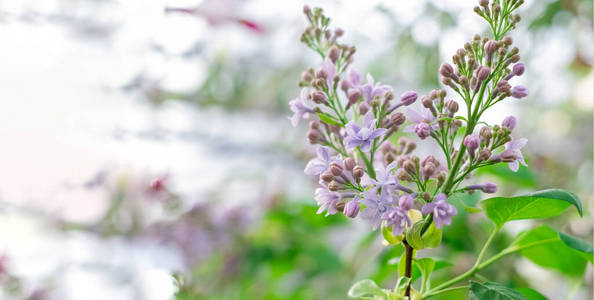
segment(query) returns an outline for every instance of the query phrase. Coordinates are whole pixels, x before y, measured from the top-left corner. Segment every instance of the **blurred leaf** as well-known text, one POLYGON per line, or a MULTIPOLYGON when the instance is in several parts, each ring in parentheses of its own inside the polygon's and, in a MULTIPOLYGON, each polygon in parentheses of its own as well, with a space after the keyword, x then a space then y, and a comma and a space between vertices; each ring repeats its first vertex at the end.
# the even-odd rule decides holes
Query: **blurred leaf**
POLYGON ((437 247, 441 243, 442 235, 442 229, 437 229, 434 224, 434 222, 432 222, 426 232, 422 235, 422 240, 425 246, 429 248, 433 248, 437 247))
POLYGON ((352 298, 369 299, 388 299, 388 294, 384 290, 377 286, 377 285, 374 281, 367 279, 358 282, 353 285, 348 292, 348 296, 352 298))
POLYGON ((562 241, 568 246, 583 253, 585 258, 587 259, 591 262, 593 262, 594 258, 593 253, 594 255, 594 251, 593 246, 586 242, 572 236, 559 232, 559 236, 562 241))
POLYGON ((537 291, 533 289, 529 288, 518 288, 517 290, 529 300, 547 300, 547 298, 542 295, 537 291))
POLYGON ((485 210, 487 215, 497 226, 501 227, 505 223, 512 220, 531 219, 546 218, 556 216, 565 211, 570 205, 574 205, 581 216, 582 214, 582 204, 578 197, 573 193, 559 189, 550 189, 514 197, 496 197, 483 200, 481 203, 485 210))
POLYGON ((525 187, 535 188, 537 182, 537 178, 535 174, 531 172, 530 168, 520 168, 516 173, 510 170, 507 164, 493 164, 495 165, 488 166, 478 169, 477 174, 488 174, 499 178, 507 183, 525 187))
POLYGON ((487 282, 483 284, 474 281, 470 281, 470 288, 469 293, 470 299, 475 300, 491 300, 495 299, 502 300, 528 300, 527 298, 517 291, 511 288, 505 286, 501 284, 494 282, 487 282))
POLYGON ((541 267, 552 269, 564 274, 577 277, 582 276, 586 268, 587 260, 582 254, 584 253, 574 249, 561 240, 560 236, 556 231, 545 225, 542 225, 519 235, 510 247, 525 247, 535 245, 520 251, 522 255, 541 267))

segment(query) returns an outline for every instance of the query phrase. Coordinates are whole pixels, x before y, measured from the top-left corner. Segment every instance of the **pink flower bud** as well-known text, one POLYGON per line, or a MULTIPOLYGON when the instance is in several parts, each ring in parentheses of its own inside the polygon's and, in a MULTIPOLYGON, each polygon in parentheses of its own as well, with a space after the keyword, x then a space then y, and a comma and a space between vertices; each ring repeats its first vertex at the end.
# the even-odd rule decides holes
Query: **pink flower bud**
POLYGON ((345 168, 349 171, 351 171, 355 168, 356 164, 355 160, 351 157, 347 157, 349 158, 344 159, 343 163, 344 163, 345 168))
POLYGON ((403 194, 399 199, 398 203, 400 208, 406 211, 410 210, 414 205, 414 198, 409 194, 403 194))
POLYGON ((400 96, 400 100, 403 104, 408 106, 409 105, 413 104, 417 99, 418 96, 416 92, 412 91, 407 91, 400 96))
POLYGON ((361 93, 359 89, 349 89, 347 95, 348 100, 351 105, 353 105, 359 101, 361 96, 361 93))
POLYGON ((525 65, 522 63, 518 63, 514 65, 512 69, 512 73, 517 76, 521 76, 524 73, 525 69, 525 65))
POLYGON ((507 116, 503 121, 501 125, 503 128, 507 128, 511 130, 512 130, 515 128, 517 121, 515 117, 513 116, 507 116))
POLYGON ((358 214, 360 210, 360 207, 357 199, 354 199, 345 204, 344 211, 343 211, 345 215, 346 216, 350 218, 355 218, 358 214))
POLYGON ((514 86, 512 89, 511 93, 512 97, 519 99, 526 97, 528 94, 528 89, 525 87, 520 85, 518 86, 514 86))

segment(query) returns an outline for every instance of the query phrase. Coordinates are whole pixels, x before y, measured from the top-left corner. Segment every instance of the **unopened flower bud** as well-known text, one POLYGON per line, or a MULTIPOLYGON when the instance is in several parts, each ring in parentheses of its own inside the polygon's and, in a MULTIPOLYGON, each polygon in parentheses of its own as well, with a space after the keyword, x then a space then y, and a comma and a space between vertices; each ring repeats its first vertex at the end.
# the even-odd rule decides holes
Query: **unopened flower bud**
POLYGON ((504 44, 509 46, 510 45, 514 42, 513 41, 511 37, 509 36, 505 36, 502 40, 504 44))
POLYGON ((393 151, 394 149, 395 151, 394 147, 391 142, 387 141, 385 141, 380 145, 379 150, 383 153, 388 153, 393 151))
POLYGON ((397 177, 399 181, 409 181, 411 179, 407 172, 405 170, 401 169, 399 169, 396 174, 396 178, 397 177))
POLYGON ((515 128, 517 121, 515 117, 513 116, 507 116, 502 122, 501 126, 504 128, 509 128, 507 129, 512 130, 515 128))
POLYGON ((414 198, 409 194, 403 194, 399 199, 398 204, 400 208, 406 211, 410 210, 414 205, 414 198))
POLYGON ((514 151, 510 149, 503 151, 500 155, 501 161, 504 162, 513 162, 517 160, 517 153, 514 151))
POLYGON ((343 162, 345 167, 348 171, 352 171, 355 168, 356 164, 355 160, 351 157, 347 157, 343 162))
POLYGON ((359 106, 359 112, 361 115, 365 115, 369 110, 370 109, 369 104, 366 103, 368 102, 362 102, 359 106))
POLYGON ((330 165, 330 172, 335 176, 339 176, 343 173, 343 169, 341 165, 340 164, 336 162, 332 162, 330 165))
POLYGON ((472 158, 473 154, 474 156, 474 151, 480 146, 480 142, 479 137, 475 134, 471 134, 467 136, 466 136, 464 140, 464 144, 472 158))
POLYGON ((334 64, 337 61, 340 55, 340 52, 337 46, 335 45, 331 47, 328 52, 328 57, 334 64))
POLYGON ((307 137, 310 143, 313 144, 317 144, 320 140, 322 138, 321 134, 318 130, 310 129, 307 133, 307 137))
POLYGON ((343 91, 346 92, 350 89, 352 88, 352 84, 350 80, 346 79, 345 79, 341 81, 341 85, 340 86, 343 91))
POLYGON ((490 0, 479 0, 479 5, 483 7, 488 7, 489 1, 490 0))
POLYGON ((310 83, 313 79, 313 78, 312 74, 306 71, 304 71, 301 76, 301 80, 304 82, 310 83))
POLYGON ((443 63, 440 67, 439 71, 442 76, 444 77, 451 78, 453 75, 454 77, 454 72, 453 68, 450 64, 446 63, 443 63))
POLYGON ((318 104, 322 104, 326 102, 327 98, 324 92, 320 91, 314 91, 311 95, 312 100, 313 102, 318 104))
POLYGON ((340 185, 337 181, 333 180, 329 183, 328 184, 328 189, 331 191, 338 191, 340 189, 340 185))
POLYGON ((358 214, 360 210, 360 207, 357 199, 354 199, 346 203, 343 213, 348 217, 351 218, 355 218, 358 214))
POLYGON ((414 131, 417 135, 419 138, 424 139, 431 135, 431 129, 430 125, 424 122, 422 122, 415 125, 414 130, 414 131))
POLYGON ((483 185, 482 191, 485 193, 495 193, 497 190, 497 185, 494 183, 488 182, 484 184, 483 185))
POLYGON ((364 173, 364 171, 362 167, 360 166, 355 166, 352 172, 353 173, 353 177, 358 181, 363 177, 364 173))
POLYGON ((318 130, 319 128, 319 122, 315 121, 317 120, 313 120, 309 122, 309 128, 314 130, 318 130))
POLYGON ((426 201, 432 200, 430 199, 432 198, 430 193, 429 192, 426 192, 422 193, 422 198, 426 201))
POLYGON ((407 172, 412 175, 415 174, 416 174, 416 166, 414 162, 410 160, 407 160, 404 164, 404 168, 406 171, 407 172))
POLYGON ((483 148, 479 153, 478 159, 480 160, 478 161, 487 161, 491 156, 491 151, 487 148, 483 148))
POLYGON ((518 86, 514 86, 511 91, 512 98, 513 97, 519 99, 520 99, 527 96, 528 94, 528 90, 526 87, 519 85, 518 86))
POLYGON ((316 78, 326 79, 328 75, 326 71, 323 69, 318 69, 316 72, 316 78))
POLYGON ((336 28, 335 31, 335 35, 336 37, 340 37, 344 34, 344 30, 340 28, 336 28))
POLYGON ((427 96, 423 96, 425 97, 422 97, 422 103, 424 107, 428 108, 432 108, 433 106, 433 102, 431 98, 427 96))
POLYGON ((490 69, 487 67, 482 65, 478 67, 475 72, 476 75, 475 76, 479 79, 477 80, 483 81, 487 79, 490 74, 490 69))
POLYGON ((446 107, 449 113, 450 112, 452 114, 456 113, 458 111, 459 107, 458 103, 457 102, 453 100, 449 100, 446 104, 446 107))
POLYGON ((497 44, 498 43, 492 40, 489 40, 489 41, 485 43, 484 48, 484 52, 489 56, 493 54, 497 49, 498 48, 497 44))
POLYGON ((446 176, 445 172, 440 172, 437 176, 438 186, 440 186, 445 182, 447 174, 446 176))
POLYGON ((433 163, 429 163, 424 166, 422 172, 423 170, 423 175, 425 178, 425 180, 432 176, 435 172, 435 166, 433 163))
POLYGON ((334 180, 334 175, 330 172, 328 171, 321 174, 320 177, 324 182, 329 182, 333 180, 334 180))
POLYGON ((516 76, 520 76, 524 73, 525 69, 525 65, 522 63, 518 63, 514 65, 512 69, 512 73, 516 76))
POLYGON ((391 121, 394 125, 399 126, 403 124, 406 120, 406 118, 404 114, 400 112, 396 112, 398 113, 394 113, 391 117, 391 121))
POLYGON ((355 88, 356 89, 349 89, 347 95, 348 100, 351 105, 353 105, 359 101, 361 96, 361 94, 360 90, 355 88))

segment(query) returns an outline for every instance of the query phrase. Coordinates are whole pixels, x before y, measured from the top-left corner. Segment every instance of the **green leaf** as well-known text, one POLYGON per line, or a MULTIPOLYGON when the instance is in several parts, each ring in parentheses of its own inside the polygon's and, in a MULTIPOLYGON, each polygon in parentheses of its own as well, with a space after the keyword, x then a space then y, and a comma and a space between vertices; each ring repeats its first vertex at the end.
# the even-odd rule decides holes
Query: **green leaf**
MULTIPOLYGON (((456 193, 451 195, 450 195, 449 199, 454 199, 458 201, 458 202, 464 209, 466 211, 469 213, 478 213, 483 211, 483 209, 482 209, 467 205, 464 201, 463 199, 467 199, 469 197, 461 197, 468 194, 466 193, 456 193)), ((449 201, 450 203, 453 201, 449 201)))
POLYGON ((424 220, 418 222, 414 224, 412 228, 406 230, 406 240, 409 245, 416 250, 420 250, 424 249, 425 246, 423 241, 421 237, 421 231, 425 221, 424 220))
POLYGON ((397 293, 402 294, 405 290, 411 281, 411 279, 407 277, 403 276, 400 276, 395 286, 395 290, 397 293))
POLYGON ((568 246, 578 251, 582 252, 584 257, 590 262, 594 262, 594 250, 592 245, 575 237, 559 232, 559 238, 568 246))
POLYGON ((421 239, 425 247, 430 248, 436 248, 441 243, 442 235, 442 229, 437 229, 434 224, 433 221, 427 230, 423 235, 421 239))
POLYGON ((537 291, 533 289, 529 288, 518 288, 517 290, 529 300, 547 300, 547 298, 545 297, 537 291))
POLYGON ((373 299, 388 299, 388 294, 384 290, 377 286, 377 285, 374 281, 367 279, 358 282, 353 285, 348 292, 348 296, 352 298, 373 299))
POLYGON ((435 267, 436 263, 434 259, 428 258, 422 258, 414 261, 416 266, 420 269, 423 278, 421 292, 425 291, 430 288, 430 276, 435 267))
POLYGON ((402 234, 395 237, 392 233, 392 226, 386 226, 386 221, 383 221, 381 227, 381 232, 385 240, 389 243, 393 245, 396 245, 401 243, 403 239, 404 236, 402 234))
POLYGON ((508 249, 519 249, 521 254, 537 265, 545 268, 552 269, 563 274, 574 277, 581 277, 585 270, 587 263, 587 259, 584 255, 584 252, 576 250, 562 241, 558 232, 545 225, 542 225, 524 233, 520 234, 508 249))
POLYGON ((583 211, 581 202, 575 194, 561 189, 550 189, 513 197, 495 197, 484 200, 480 203, 484 208, 488 217, 499 227, 503 226, 506 222, 514 220, 546 218, 559 215, 567 209, 570 205, 574 205, 581 216, 583 211))
POLYGON ((438 246, 441 242, 442 236, 442 229, 437 229, 432 221, 431 225, 427 229, 425 233, 421 237, 421 231, 428 220, 422 220, 412 225, 414 226, 406 231, 406 240, 409 244, 412 247, 416 250, 421 250, 426 247, 430 248, 434 248, 438 246))
POLYGON ((343 127, 343 126, 339 121, 328 115, 324 113, 317 113, 318 116, 322 122, 332 125, 335 125, 343 127))
POLYGON ((500 300, 528 300, 527 298, 517 291, 513 289, 498 283, 494 282, 487 282, 483 284, 474 281, 470 281, 470 286, 469 295, 471 300, 491 300, 495 299, 500 300))

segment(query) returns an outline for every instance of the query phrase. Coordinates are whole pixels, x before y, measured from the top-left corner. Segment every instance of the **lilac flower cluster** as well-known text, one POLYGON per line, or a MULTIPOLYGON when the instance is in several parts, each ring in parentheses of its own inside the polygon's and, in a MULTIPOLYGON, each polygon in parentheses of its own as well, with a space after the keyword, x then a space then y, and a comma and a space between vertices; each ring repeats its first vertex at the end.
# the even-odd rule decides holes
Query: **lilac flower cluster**
MULTIPOLYGON (((301 37, 302 41, 321 56, 321 64, 303 72, 299 83, 302 89, 299 97, 290 102, 292 124, 296 126, 300 119, 311 117, 307 137, 310 143, 317 145, 317 156, 306 165, 305 173, 316 178, 320 185, 315 192, 315 199, 320 207, 317 213, 336 214, 340 212, 351 218, 359 216, 375 229, 382 226, 396 236, 406 233, 417 222, 425 222, 424 231, 433 224, 437 230, 449 224, 458 211, 447 200, 454 193, 472 192, 495 193, 498 186, 492 183, 477 183, 459 187, 478 168, 498 163, 508 163, 511 170, 517 171, 520 164, 526 165, 520 149, 527 143, 525 139, 512 139, 511 134, 518 120, 512 116, 505 118, 500 125, 478 127, 482 113, 493 105, 511 96, 520 100, 529 94, 524 86, 510 86, 513 78, 524 74, 525 66, 521 63, 518 49, 512 46, 512 39, 500 32, 501 36, 490 39, 477 35, 454 54, 452 64, 444 63, 439 70, 443 84, 459 95, 467 110, 466 116, 456 115, 461 107, 456 100, 450 99, 445 89, 433 90, 422 96, 413 91, 406 91, 396 100, 394 88, 376 81, 369 73, 364 82, 360 73, 352 65, 356 47, 340 43, 339 38, 345 33, 340 29, 333 30, 328 29, 329 21, 320 8, 312 9, 306 6, 304 10, 310 24, 301 37), (419 157, 413 154, 418 145, 408 138, 393 138, 408 119, 409 123, 402 131, 413 134, 423 140, 432 139, 438 144, 443 155, 419 157), (420 109, 410 108, 419 99, 420 109)), ((480 9, 479 15, 487 13, 480 9)))

